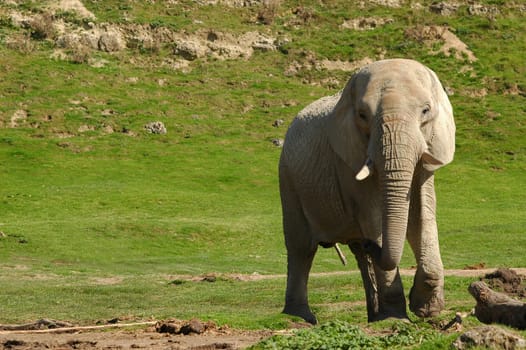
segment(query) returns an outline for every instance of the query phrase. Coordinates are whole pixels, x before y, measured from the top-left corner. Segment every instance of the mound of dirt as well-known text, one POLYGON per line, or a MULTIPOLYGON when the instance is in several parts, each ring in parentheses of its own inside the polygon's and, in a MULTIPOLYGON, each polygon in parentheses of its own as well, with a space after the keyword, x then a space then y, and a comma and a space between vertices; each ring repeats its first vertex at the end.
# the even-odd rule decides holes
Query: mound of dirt
POLYGON ((482 281, 486 283, 490 288, 496 291, 502 292, 514 297, 521 298, 526 298, 526 285, 523 284, 524 276, 519 275, 516 271, 506 268, 500 268, 495 271, 491 273, 486 274, 482 281))

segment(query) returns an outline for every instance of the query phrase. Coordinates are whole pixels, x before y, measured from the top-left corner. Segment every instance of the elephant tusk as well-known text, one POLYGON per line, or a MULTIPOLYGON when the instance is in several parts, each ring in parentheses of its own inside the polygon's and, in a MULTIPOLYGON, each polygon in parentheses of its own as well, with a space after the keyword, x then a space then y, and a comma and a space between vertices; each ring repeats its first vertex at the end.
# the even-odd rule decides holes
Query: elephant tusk
POLYGON ((370 158, 367 158, 365 164, 357 174, 355 178, 359 181, 365 180, 367 178, 372 175, 373 170, 373 166, 372 162, 370 158))

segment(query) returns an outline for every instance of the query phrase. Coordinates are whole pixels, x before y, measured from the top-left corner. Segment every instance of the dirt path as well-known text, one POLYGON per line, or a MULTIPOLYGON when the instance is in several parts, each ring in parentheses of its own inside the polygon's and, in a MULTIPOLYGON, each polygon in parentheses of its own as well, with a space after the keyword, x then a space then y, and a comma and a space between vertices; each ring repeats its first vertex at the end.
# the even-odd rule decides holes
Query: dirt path
MULTIPOLYGON (((196 281, 200 281, 213 278, 221 278, 242 281, 253 281, 275 279, 286 278, 286 274, 267 274, 263 275, 257 274, 224 274, 220 273, 216 274, 213 273, 199 276, 191 275, 171 275, 166 278, 173 280, 196 281)), ((468 277, 481 277, 496 270, 496 268, 472 268, 468 269, 448 269, 444 271, 445 276, 468 277)), ((321 272, 315 272, 310 274, 310 278, 333 276, 338 276, 352 274, 359 274, 358 270, 355 269, 347 271, 321 272)), ((400 274, 403 276, 414 276, 416 269, 400 269, 400 274)), ((521 275, 526 275, 526 268, 511 268, 521 275)))

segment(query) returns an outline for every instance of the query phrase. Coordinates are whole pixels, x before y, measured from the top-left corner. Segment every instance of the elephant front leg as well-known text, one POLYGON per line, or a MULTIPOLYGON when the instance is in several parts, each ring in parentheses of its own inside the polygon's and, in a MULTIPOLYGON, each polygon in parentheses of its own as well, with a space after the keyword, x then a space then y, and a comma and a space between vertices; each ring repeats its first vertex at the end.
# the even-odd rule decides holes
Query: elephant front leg
POLYGON ((374 259, 371 255, 371 246, 372 242, 365 242, 370 244, 364 244, 360 242, 354 242, 349 245, 356 258, 361 274, 366 294, 368 318, 368 322, 373 322, 390 318, 407 319, 406 302, 403 287, 398 268, 391 271, 385 271, 381 269, 373 263, 374 259))
POLYGON ((398 267, 396 269, 389 271, 385 271, 375 265, 375 271, 378 287, 379 312, 376 320, 381 320, 389 318, 408 319, 406 303, 403 287, 398 267))
POLYGON ((409 297, 410 303, 410 310, 416 315, 420 317, 431 317, 436 316, 445 308, 444 293, 444 281, 443 266, 439 251, 438 237, 436 227, 436 222, 432 222, 424 223, 424 227, 421 235, 414 236, 410 234, 409 241, 417 260, 417 269, 415 274, 413 286, 411 289, 409 297))
POLYGON ((410 302, 410 310, 420 317, 432 317, 438 315, 445 305, 444 298, 444 280, 443 265, 440 254, 438 235, 435 213, 435 197, 433 176, 428 174, 428 177, 422 176, 420 191, 414 199, 413 216, 413 222, 410 223, 408 231, 408 240, 415 255, 417 263, 417 270, 414 279, 414 283, 409 296, 410 302))

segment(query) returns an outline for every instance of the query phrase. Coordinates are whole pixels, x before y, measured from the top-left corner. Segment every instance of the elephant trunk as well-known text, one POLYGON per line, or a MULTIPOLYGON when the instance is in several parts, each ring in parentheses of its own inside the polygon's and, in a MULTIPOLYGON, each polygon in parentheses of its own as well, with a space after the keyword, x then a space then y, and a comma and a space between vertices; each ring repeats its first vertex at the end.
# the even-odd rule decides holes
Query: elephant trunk
POLYGON ((386 271, 394 270, 399 264, 402 256, 407 229, 411 186, 415 167, 419 157, 420 144, 411 135, 405 123, 383 123, 381 135, 382 140, 376 156, 383 202, 382 217, 382 246, 379 256, 376 257, 379 267, 386 271))

